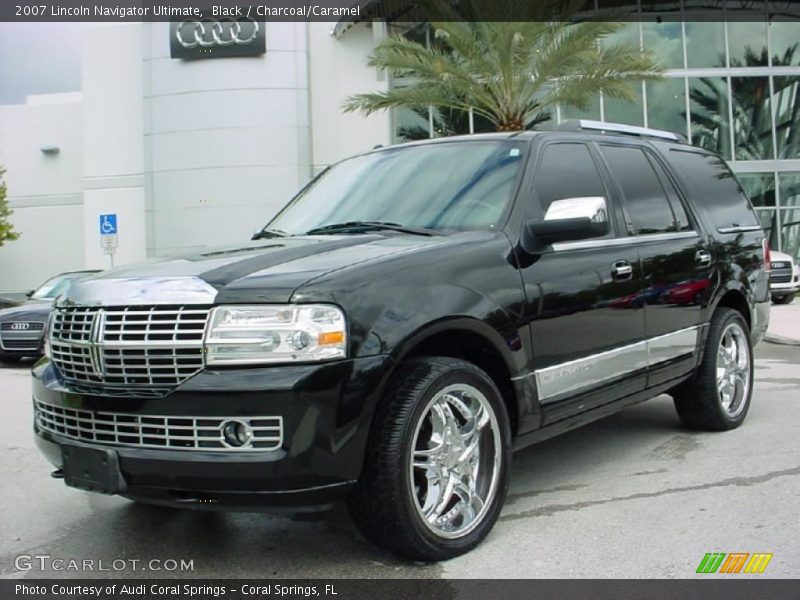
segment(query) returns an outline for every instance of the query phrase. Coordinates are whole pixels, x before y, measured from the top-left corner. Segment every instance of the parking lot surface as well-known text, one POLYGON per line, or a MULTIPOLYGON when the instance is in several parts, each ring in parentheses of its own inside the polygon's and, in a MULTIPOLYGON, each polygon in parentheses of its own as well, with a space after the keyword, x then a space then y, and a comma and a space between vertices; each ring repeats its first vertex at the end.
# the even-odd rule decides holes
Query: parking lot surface
POLYGON ((734 575, 730 577, 800 577, 800 519, 797 500, 800 495, 800 347, 763 344, 757 348, 756 385, 750 415, 741 429, 724 433, 698 433, 682 428, 667 395, 631 408, 619 414, 515 454, 511 489, 501 519, 487 540, 471 554, 443 563, 427 565, 405 562, 371 546, 359 536, 341 504, 314 513, 228 513, 185 511, 139 506, 124 499, 78 492, 49 477, 50 467, 34 448, 31 431, 29 364, 0 368, 0 400, 3 412, 0 463, 0 577, 107 577, 112 573, 96 569, 124 565, 114 576, 149 577, 260 577, 571 578, 691 578, 706 552, 766 552, 775 555, 763 575, 734 575), (17 559, 20 555, 93 561, 94 571, 53 570, 52 565, 17 559), (153 560, 191 561, 191 571, 147 570, 146 562, 153 560))

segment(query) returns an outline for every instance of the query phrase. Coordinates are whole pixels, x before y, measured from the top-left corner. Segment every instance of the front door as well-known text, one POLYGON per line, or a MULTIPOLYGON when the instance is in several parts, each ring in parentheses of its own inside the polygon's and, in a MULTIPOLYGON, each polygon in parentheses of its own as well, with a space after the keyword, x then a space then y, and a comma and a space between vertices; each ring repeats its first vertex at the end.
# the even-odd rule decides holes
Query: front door
POLYGON ((542 218, 552 201, 570 198, 602 197, 607 200, 611 230, 605 238, 553 244, 552 249, 534 258, 533 265, 521 260, 522 276, 526 294, 526 314, 530 323, 534 354, 534 375, 545 425, 645 388, 647 357, 642 341, 644 334, 644 308, 637 300, 643 288, 643 276, 637 248, 624 231, 618 236, 621 213, 598 166, 598 154, 588 143, 569 141, 553 141, 543 146, 539 153, 533 187, 524 197, 530 198, 529 219, 542 218))

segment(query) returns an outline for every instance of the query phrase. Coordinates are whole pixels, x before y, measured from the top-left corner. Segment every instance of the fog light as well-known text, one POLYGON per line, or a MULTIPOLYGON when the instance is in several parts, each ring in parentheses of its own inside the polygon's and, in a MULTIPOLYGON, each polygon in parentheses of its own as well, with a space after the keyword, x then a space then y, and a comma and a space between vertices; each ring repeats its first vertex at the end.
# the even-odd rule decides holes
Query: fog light
POLYGON ((253 433, 251 427, 246 423, 242 421, 227 421, 222 424, 221 429, 223 441, 226 446, 236 448, 245 447, 251 444, 253 433))

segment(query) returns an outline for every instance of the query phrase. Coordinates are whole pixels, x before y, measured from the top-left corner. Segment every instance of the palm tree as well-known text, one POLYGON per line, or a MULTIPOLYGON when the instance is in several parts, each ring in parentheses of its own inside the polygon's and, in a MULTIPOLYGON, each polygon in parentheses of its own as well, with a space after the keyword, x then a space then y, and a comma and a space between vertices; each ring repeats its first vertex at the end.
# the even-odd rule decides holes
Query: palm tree
POLYGON ((551 110, 559 104, 585 109, 600 92, 610 98, 635 101, 633 83, 660 78, 663 70, 647 51, 628 43, 611 42, 608 38, 626 25, 620 22, 572 20, 583 0, 542 0, 535 2, 516 0, 500 0, 490 3, 468 0, 458 3, 459 15, 448 14, 449 4, 435 0, 430 9, 443 20, 433 21, 433 42, 427 45, 399 36, 391 36, 381 42, 370 55, 368 65, 405 80, 405 85, 385 91, 359 94, 350 97, 344 104, 344 111, 362 111, 367 114, 391 108, 429 109, 469 111, 489 121, 499 131, 522 130, 546 118, 551 110), (497 21, 497 15, 513 15, 521 20, 515 22, 497 21), (470 20, 462 21, 466 13, 470 20))

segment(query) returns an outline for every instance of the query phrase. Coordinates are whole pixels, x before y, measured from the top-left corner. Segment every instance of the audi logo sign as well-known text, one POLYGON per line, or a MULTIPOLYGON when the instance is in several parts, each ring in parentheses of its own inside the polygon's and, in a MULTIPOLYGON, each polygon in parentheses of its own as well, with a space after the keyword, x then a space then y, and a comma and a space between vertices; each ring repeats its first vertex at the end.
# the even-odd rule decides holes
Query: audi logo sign
POLYGON ((11 324, 10 329, 13 330, 17 331, 28 330, 30 329, 30 324, 26 322, 16 322, 11 324))
POLYGON ((249 19, 191 19, 170 23, 170 36, 171 58, 176 59, 193 59, 256 56, 266 53, 265 23, 249 19))

